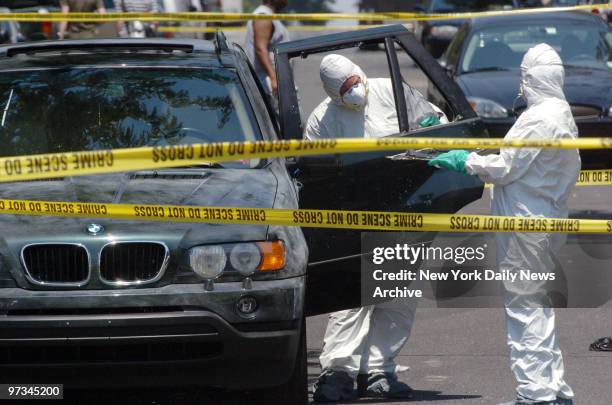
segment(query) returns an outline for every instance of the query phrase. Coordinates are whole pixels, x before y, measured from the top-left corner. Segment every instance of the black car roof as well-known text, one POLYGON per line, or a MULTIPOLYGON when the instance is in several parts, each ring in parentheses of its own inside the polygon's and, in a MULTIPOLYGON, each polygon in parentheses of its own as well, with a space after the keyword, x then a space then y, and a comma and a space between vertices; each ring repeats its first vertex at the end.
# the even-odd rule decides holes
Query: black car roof
POLYGON ((589 12, 575 11, 549 11, 551 12, 527 13, 521 13, 487 17, 482 17, 471 19, 469 23, 473 29, 491 26, 496 26, 508 24, 521 24, 527 26, 531 23, 542 22, 561 21, 577 23, 599 23, 605 27, 605 23, 602 18, 589 12))
POLYGON ((0 70, 24 69, 33 68, 49 68, 70 65, 116 65, 120 64, 168 66, 203 67, 227 67, 235 64, 232 54, 235 51, 224 44, 220 47, 213 41, 190 39, 100 39, 32 42, 0 46, 0 70))

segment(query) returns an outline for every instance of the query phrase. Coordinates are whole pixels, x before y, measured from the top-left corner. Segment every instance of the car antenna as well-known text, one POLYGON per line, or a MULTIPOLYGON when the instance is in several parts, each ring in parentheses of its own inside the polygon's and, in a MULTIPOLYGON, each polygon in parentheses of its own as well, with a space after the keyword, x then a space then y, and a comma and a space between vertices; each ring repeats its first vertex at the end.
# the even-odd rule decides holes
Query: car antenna
POLYGON ((215 33, 214 43, 215 45, 215 50, 218 58, 220 58, 221 51, 225 51, 229 50, 226 37, 224 33, 222 31, 218 30, 215 33))

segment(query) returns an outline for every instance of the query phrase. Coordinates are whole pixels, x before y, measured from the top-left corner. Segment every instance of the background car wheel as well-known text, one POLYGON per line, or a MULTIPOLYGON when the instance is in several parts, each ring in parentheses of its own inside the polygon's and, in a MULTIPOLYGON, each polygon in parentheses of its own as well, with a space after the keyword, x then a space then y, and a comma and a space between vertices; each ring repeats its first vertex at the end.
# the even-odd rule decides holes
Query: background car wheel
POLYGON ((295 367, 292 376, 288 382, 280 386, 254 391, 251 396, 252 404, 257 405, 269 405, 273 404, 294 405, 308 405, 307 359, 306 338, 306 330, 305 317, 302 322, 295 367))

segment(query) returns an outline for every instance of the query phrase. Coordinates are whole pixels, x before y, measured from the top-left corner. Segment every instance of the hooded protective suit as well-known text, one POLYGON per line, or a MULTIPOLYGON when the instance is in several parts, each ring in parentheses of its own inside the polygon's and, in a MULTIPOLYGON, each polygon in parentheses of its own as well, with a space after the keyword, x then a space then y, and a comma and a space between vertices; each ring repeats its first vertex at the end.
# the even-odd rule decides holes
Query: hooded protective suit
MULTIPOLYGON (((306 125, 304 136, 308 139, 350 137, 379 137, 399 133, 399 128, 391 80, 382 78, 368 79, 362 70, 350 60, 342 56, 331 54, 323 58, 320 68, 320 74, 324 89, 329 96, 311 114, 306 125), (340 94, 340 90, 345 81, 353 75, 359 76, 367 94, 366 105, 354 106, 340 94)), ((320 359, 322 369, 340 370, 346 372, 354 379, 359 373, 396 372, 398 367, 393 361, 410 335, 417 301, 399 300, 377 305, 336 312, 330 315, 324 339, 324 344, 320 359)), ((410 128, 418 128, 420 121, 429 116, 437 116, 441 122, 448 122, 443 113, 429 102, 416 90, 404 85, 410 128)))
MULTIPOLYGON (((328 96, 311 114, 307 122, 304 132, 304 138, 309 139, 351 137, 363 137, 368 138, 385 136, 399 133, 399 128, 391 79, 381 78, 368 79, 363 71, 345 56, 331 54, 324 57, 320 66, 320 75, 324 89, 328 96), (340 93, 340 89, 345 81, 353 75, 359 76, 364 86, 367 100, 366 104, 360 108, 351 106, 340 93)), ((442 111, 428 102, 416 89, 404 84, 404 90, 409 120, 410 129, 419 128, 419 123, 428 116, 437 116, 442 123, 448 122, 442 111)))
MULTIPOLYGON (((568 217, 567 200, 578 177, 581 164, 578 150, 525 148, 517 149, 502 149, 499 155, 481 156, 475 153, 470 153, 465 162, 465 170, 494 185, 492 192, 492 215, 509 216, 552 217, 568 217)), ((517 390, 519 396, 536 401, 546 401, 573 397, 573 392, 564 380, 563 360, 554 328, 555 318, 554 310, 548 306, 544 282, 525 281, 505 284, 504 302, 506 307, 507 339, 510 353, 512 371, 519 384, 517 390)), ((564 69, 559 55, 547 44, 539 44, 527 52, 521 65, 521 90, 527 101, 527 107, 507 134, 505 139, 574 139, 578 133, 570 108, 563 93, 564 69)), ((498 269, 516 272, 525 269, 541 273, 554 271, 553 256, 564 242, 564 235, 541 233, 496 233, 498 269)))

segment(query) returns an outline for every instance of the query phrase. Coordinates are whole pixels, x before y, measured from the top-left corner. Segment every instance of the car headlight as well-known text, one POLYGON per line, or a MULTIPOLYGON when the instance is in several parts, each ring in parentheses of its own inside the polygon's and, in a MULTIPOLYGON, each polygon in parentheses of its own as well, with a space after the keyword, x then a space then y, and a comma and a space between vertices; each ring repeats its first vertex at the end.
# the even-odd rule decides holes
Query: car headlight
POLYGON ((189 264, 196 274, 205 279, 213 280, 219 277, 225 268, 227 261, 227 257, 224 249, 220 246, 198 246, 189 250, 189 264))
POLYGON ((189 263, 192 270, 203 279, 211 280, 220 277, 224 272, 238 274, 246 277, 258 272, 268 272, 282 270, 285 266, 285 249, 283 241, 267 241, 260 242, 199 246, 189 249, 189 263))
POLYGON ((608 116, 612 117, 612 107, 610 107, 608 111, 608 116))
POLYGON ((253 243, 247 243, 243 244, 236 244, 230 253, 230 262, 233 268, 237 270, 241 275, 248 276, 255 272, 261 261, 261 253, 258 247, 253 243))
POLYGON ((492 100, 484 98, 476 97, 468 97, 467 99, 474 110, 480 117, 485 118, 504 118, 508 117, 508 111, 503 106, 496 102, 492 100))
POLYGON ((431 27, 430 31, 430 35, 440 38, 447 39, 452 39, 458 31, 458 27, 450 25, 442 25, 440 26, 435 26, 431 27))

